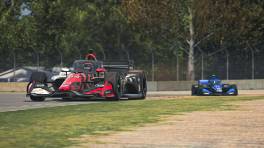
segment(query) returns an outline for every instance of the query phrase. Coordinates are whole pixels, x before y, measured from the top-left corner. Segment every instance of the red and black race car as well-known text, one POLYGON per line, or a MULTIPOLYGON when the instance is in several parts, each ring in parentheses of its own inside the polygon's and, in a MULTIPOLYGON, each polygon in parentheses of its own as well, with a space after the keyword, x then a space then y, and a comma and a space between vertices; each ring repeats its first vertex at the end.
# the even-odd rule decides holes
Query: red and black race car
POLYGON ((94 54, 88 54, 85 60, 76 60, 73 64, 72 71, 65 71, 65 77, 59 77, 52 81, 48 81, 45 73, 41 72, 34 72, 31 76, 30 81, 27 86, 27 96, 29 96, 32 101, 44 101, 48 97, 58 97, 63 99, 86 98, 103 98, 111 100, 119 100, 121 97, 137 99, 145 99, 147 91, 147 82, 144 71, 140 70, 134 70, 132 61, 107 61, 103 62, 97 60, 94 54))

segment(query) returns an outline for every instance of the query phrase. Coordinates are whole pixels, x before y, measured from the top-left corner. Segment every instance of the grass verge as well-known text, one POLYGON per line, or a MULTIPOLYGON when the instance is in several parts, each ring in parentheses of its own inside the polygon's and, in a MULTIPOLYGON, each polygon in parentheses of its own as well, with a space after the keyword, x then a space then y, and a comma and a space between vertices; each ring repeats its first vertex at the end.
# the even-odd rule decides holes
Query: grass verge
POLYGON ((186 112, 213 110, 222 110, 231 109, 232 106, 227 104, 236 101, 247 101, 251 100, 264 99, 264 97, 258 96, 251 97, 247 96, 242 96, 240 97, 199 97, 170 100, 140 100, 111 102, 104 102, 96 104, 88 104, 72 106, 55 107, 11 112, 4 112, 0 113, 0 147, 8 148, 9 147, 50 147, 60 147, 69 146, 75 144, 74 141, 69 140, 69 138, 74 138, 84 134, 89 135, 104 133, 108 131, 118 131, 125 130, 132 127, 140 126, 146 123, 153 123, 159 121, 162 115, 169 115, 180 114, 186 112))

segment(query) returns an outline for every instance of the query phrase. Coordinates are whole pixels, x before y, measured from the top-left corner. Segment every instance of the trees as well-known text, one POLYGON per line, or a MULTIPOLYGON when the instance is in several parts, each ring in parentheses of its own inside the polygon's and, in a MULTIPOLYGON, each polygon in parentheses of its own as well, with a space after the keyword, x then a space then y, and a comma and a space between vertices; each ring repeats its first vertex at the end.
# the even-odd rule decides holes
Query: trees
MULTIPOLYGON (((152 1, 144 0, 146 1, 135 0, 125 1, 124 4, 129 18, 132 23, 139 26, 139 28, 142 28, 141 33, 143 34, 152 40, 151 44, 157 44, 150 48, 162 48, 166 47, 179 49, 185 51, 188 55, 188 68, 187 79, 193 80, 195 75, 194 74, 194 47, 196 42, 195 38, 199 32, 197 31, 195 34, 195 29, 199 30, 196 25, 196 23, 202 23, 200 22, 193 22, 198 12, 195 4, 199 1, 191 0, 178 0, 152 1), (189 47, 188 49, 187 44, 189 47)), ((168 49, 162 49, 160 54, 164 54, 168 53, 168 49)), ((154 50, 150 49, 148 50, 154 50)))
POLYGON ((75 58, 80 58, 91 48, 95 50, 101 58, 136 59, 136 64, 149 69, 152 61, 148 60, 155 56, 155 62, 159 64, 162 69, 163 73, 171 73, 170 69, 176 71, 172 68, 165 68, 164 65, 173 66, 168 64, 172 61, 177 61, 178 67, 180 62, 181 71, 184 71, 185 78, 191 80, 195 79, 195 70, 197 70, 197 55, 199 55, 198 46, 205 53, 210 53, 220 49, 224 49, 230 53, 235 53, 241 55, 240 51, 247 51, 249 45, 260 53, 263 45, 263 28, 264 20, 262 16, 264 2, 260 1, 248 1, 234 0, 232 1, 220 0, 213 1, 209 0, 130 0, 123 1, 115 0, 69 0, 65 1, 59 0, 41 0, 37 1, 31 0, 15 1, 11 0, 13 3, 5 5, 4 0, 0 2, 0 42, 1 60, 0 67, 5 68, 12 66, 3 64, 4 58, 9 56, 8 63, 12 63, 13 53, 17 53, 16 57, 25 64, 35 64, 36 59, 41 58, 41 65, 48 66, 69 65, 75 58), (28 13, 23 12, 21 8, 26 8, 28 13))
MULTIPOLYGON (((12 66, 13 60, 17 56, 16 53, 21 51, 24 45, 24 41, 21 37, 23 33, 24 29, 23 27, 23 23, 20 23, 20 14, 20 8, 21 2, 5 1, 8 4, 3 3, 3 1, 1 1, 0 6, 0 35, 1 33, 0 40, 0 50, 1 52, 0 67, 4 69, 6 65, 12 66)), ((19 56, 22 57, 24 56, 19 56)))

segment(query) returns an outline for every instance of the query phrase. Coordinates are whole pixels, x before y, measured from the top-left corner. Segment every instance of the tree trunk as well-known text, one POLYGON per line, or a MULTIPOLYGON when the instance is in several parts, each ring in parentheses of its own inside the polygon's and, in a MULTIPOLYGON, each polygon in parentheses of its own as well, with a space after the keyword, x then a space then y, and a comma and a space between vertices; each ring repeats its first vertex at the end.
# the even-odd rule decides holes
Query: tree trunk
POLYGON ((188 42, 189 46, 188 57, 188 66, 187 79, 189 80, 193 80, 195 79, 194 64, 194 33, 193 18, 193 13, 191 8, 189 6, 188 10, 189 8, 189 24, 190 40, 188 42))

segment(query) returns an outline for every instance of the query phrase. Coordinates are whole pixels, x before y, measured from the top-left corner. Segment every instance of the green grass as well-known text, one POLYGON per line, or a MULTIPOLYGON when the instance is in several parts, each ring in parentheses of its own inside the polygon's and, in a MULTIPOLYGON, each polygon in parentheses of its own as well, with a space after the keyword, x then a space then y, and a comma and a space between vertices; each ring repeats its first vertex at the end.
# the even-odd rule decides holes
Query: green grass
POLYGON ((11 112, 4 112, 0 113, 0 147, 8 148, 9 147, 49 147, 47 148, 69 146, 76 143, 68 138, 76 138, 83 134, 90 135, 107 132, 108 131, 117 131, 126 130, 133 127, 142 125, 146 123, 152 123, 160 120, 162 115, 172 115, 187 112, 210 110, 221 110, 232 109, 232 106, 228 105, 228 103, 236 101, 244 101, 249 100, 264 99, 264 97, 248 97, 200 97, 172 100, 140 100, 112 102, 103 102, 96 104, 89 104, 70 106, 35 109, 11 112))

